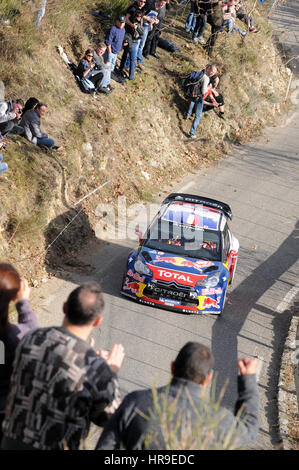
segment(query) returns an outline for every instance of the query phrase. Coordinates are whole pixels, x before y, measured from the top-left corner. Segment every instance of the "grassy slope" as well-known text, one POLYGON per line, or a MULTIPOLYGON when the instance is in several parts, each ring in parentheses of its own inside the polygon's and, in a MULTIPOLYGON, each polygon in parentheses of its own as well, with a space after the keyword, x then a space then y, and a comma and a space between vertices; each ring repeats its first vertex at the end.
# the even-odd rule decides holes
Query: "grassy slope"
MULTIPOLYGON (((73 246, 79 235, 89 236, 96 221, 94 211, 99 202, 114 202, 117 195, 126 195, 130 201, 151 200, 153 194, 167 183, 222 157, 228 152, 230 142, 239 143, 258 134, 264 125, 273 124, 285 107, 283 101, 288 79, 288 74, 272 44, 270 26, 260 17, 261 5, 252 12, 263 31, 258 34, 248 34, 244 43, 237 34, 220 34, 213 61, 222 73, 220 88, 225 97, 228 122, 223 122, 211 111, 208 116, 202 118, 198 131, 201 142, 189 142, 186 136, 191 124, 182 119, 186 106, 182 91, 182 78, 192 70, 201 68, 209 61, 200 46, 194 46, 183 27, 190 6, 176 4, 166 19, 164 35, 183 47, 179 54, 173 55, 159 49, 160 61, 153 59, 146 63, 146 73, 138 73, 135 80, 123 86, 116 84, 112 95, 93 98, 80 92, 71 73, 60 59, 55 46, 61 44, 69 56, 77 62, 85 49, 102 39, 109 22, 104 25, 91 15, 97 4, 88 0, 77 0, 75 9, 72 0, 49 0, 46 14, 38 31, 34 27, 34 11, 19 0, 9 0, 6 7, 17 6, 22 13, 13 20, 11 29, 0 30, 0 78, 6 84, 6 99, 20 97, 26 99, 33 95, 49 105, 49 109, 42 128, 65 149, 56 157, 33 146, 21 138, 10 139, 5 158, 9 165, 9 171, 0 177, 0 256, 16 264, 28 278, 41 274, 45 259, 45 248, 63 227, 77 212, 72 208, 75 201, 112 177, 113 181, 99 193, 85 201, 80 215, 54 246, 53 256, 45 261, 52 264, 73 246), (87 142, 92 144, 93 152, 89 153, 83 149, 87 142)), ((119 0, 111 3, 120 11, 131 1, 119 0)))

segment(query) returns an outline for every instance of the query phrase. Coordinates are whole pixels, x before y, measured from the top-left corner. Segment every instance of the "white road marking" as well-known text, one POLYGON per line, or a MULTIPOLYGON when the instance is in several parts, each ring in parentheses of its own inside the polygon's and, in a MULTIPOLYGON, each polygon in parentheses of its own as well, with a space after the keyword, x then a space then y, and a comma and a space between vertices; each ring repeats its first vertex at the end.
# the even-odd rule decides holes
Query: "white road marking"
POLYGON ((295 286, 291 288, 284 298, 279 304, 276 309, 276 312, 279 313, 283 313, 289 306, 292 301, 299 291, 299 281, 295 286))

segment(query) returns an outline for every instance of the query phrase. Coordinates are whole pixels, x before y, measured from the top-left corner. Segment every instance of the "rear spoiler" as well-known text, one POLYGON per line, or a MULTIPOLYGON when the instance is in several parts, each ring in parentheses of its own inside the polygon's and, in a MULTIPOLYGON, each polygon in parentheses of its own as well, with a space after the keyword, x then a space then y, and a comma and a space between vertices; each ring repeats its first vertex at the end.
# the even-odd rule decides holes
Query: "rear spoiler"
POLYGON ((227 217, 232 220, 232 212, 230 206, 227 204, 214 199, 212 199, 200 196, 180 193, 172 193, 163 201, 163 205, 173 201, 184 202, 190 203, 199 204, 219 210, 227 217))

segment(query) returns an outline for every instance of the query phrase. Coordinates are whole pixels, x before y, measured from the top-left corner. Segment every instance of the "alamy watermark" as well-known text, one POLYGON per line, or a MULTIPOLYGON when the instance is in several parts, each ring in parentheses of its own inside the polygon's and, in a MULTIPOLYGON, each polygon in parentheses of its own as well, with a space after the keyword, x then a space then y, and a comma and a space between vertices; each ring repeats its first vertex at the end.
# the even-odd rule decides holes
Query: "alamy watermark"
MULTIPOLYGON (((198 249, 203 240, 203 222, 207 216, 205 209, 201 206, 188 207, 175 203, 167 208, 163 208, 162 216, 154 220, 161 208, 160 204, 143 204, 139 203, 128 205, 126 197, 118 196, 117 206, 110 204, 99 204, 96 209, 95 214, 100 219, 96 225, 95 232, 96 236, 101 239, 141 241, 142 236, 151 240, 168 240, 170 244, 178 244, 183 243, 186 249, 198 249)), ((209 211, 209 223, 214 223, 216 229, 218 214, 214 214, 209 211)))

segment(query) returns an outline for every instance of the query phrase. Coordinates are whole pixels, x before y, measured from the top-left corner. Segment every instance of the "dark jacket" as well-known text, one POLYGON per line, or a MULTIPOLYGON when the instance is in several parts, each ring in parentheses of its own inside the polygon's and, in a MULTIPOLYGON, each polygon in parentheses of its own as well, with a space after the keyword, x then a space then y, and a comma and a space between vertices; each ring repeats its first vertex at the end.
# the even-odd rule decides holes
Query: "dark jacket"
MULTIPOLYGON (((173 423, 179 424, 177 432, 179 439, 181 431, 185 431, 190 421, 194 425, 199 422, 204 423, 209 423, 209 418, 218 423, 217 428, 214 432, 213 440, 209 442, 208 449, 217 448, 217 443, 222 442, 232 428, 237 413, 243 405, 242 412, 236 423, 234 447, 244 446, 256 438, 258 429, 258 391, 255 375, 244 375, 238 377, 238 398, 235 409, 235 414, 221 407, 217 410, 202 397, 202 387, 196 383, 174 377, 169 386, 159 388, 156 393, 163 408, 163 397, 167 396, 167 409, 170 409, 170 403, 175 403, 175 411, 171 419, 173 423), (181 420, 177 420, 181 412, 181 420)), ((96 449, 110 450, 124 448, 128 450, 136 450, 141 448, 154 449, 165 449, 166 445, 159 428, 160 418, 155 413, 150 413, 154 403, 152 390, 134 391, 126 396, 121 405, 106 425, 102 434, 97 444, 96 449), (151 443, 146 446, 144 439, 149 430, 153 430, 157 436, 154 440, 150 439, 151 443), (151 416, 151 419, 147 419, 143 416, 151 416)))
POLYGON ((26 138, 32 143, 36 145, 37 143, 37 139, 40 138, 47 138, 48 136, 47 134, 41 131, 40 124, 40 118, 35 109, 31 109, 31 110, 26 111, 21 120, 19 125, 23 128, 24 128, 24 133, 26 138))
POLYGON ((31 310, 29 301, 24 299, 20 301, 15 305, 18 313, 18 323, 9 325, 5 343, 5 364, 0 366, 0 413, 4 413, 7 396, 9 392, 9 386, 15 352, 17 346, 22 337, 31 330, 38 327, 36 315, 31 310))
POLYGON ((54 450, 66 448, 76 450, 87 437, 91 421, 99 426, 104 426, 110 414, 114 413, 120 402, 118 380, 116 375, 103 358, 99 356, 89 344, 62 327, 38 328, 27 334, 19 344, 16 350, 12 376, 3 425, 3 439, 0 448, 7 449, 21 449, 25 446, 40 450, 54 450))

